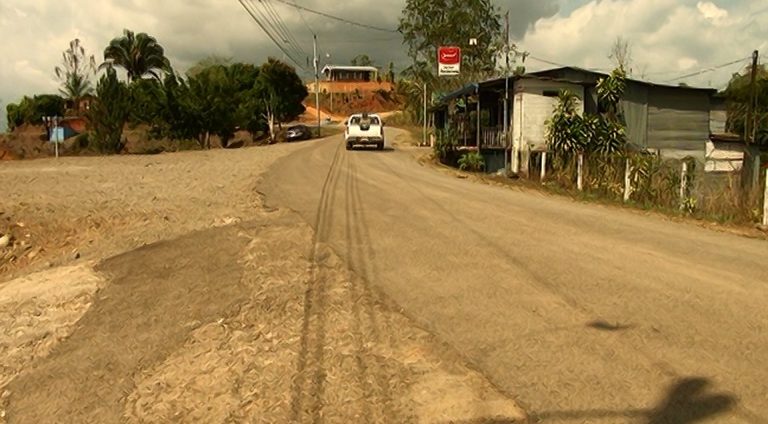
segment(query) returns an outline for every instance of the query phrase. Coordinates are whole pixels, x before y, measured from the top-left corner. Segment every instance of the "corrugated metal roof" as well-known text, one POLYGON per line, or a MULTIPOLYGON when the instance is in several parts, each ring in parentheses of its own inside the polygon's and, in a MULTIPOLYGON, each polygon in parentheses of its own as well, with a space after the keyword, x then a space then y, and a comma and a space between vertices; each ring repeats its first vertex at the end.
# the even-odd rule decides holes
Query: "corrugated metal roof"
MULTIPOLYGON (((717 90, 713 88, 709 88, 685 86, 663 84, 629 78, 625 80, 636 83, 649 86, 674 89, 704 91, 717 92, 717 90)), ((567 66, 565 67, 553 68, 545 70, 528 73, 527 75, 543 76, 557 71, 566 70, 571 70, 590 74, 601 77, 607 77, 609 74, 590 70, 574 66, 567 66)))

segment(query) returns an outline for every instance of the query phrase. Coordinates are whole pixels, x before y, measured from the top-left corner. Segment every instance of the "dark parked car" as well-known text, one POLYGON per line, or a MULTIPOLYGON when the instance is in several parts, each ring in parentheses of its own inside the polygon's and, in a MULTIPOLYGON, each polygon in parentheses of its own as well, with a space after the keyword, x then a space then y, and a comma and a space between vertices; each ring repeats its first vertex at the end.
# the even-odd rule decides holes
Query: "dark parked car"
POLYGON ((286 141, 307 140, 312 138, 312 132, 307 126, 303 125, 296 125, 288 128, 286 134, 286 141))

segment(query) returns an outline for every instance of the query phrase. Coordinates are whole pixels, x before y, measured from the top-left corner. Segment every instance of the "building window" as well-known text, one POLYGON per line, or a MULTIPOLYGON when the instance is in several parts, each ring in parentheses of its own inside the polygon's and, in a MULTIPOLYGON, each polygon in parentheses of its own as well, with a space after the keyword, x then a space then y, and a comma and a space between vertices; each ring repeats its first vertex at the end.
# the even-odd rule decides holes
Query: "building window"
POLYGON ((558 97, 559 95, 559 91, 557 90, 544 90, 542 94, 543 96, 548 97, 558 97))

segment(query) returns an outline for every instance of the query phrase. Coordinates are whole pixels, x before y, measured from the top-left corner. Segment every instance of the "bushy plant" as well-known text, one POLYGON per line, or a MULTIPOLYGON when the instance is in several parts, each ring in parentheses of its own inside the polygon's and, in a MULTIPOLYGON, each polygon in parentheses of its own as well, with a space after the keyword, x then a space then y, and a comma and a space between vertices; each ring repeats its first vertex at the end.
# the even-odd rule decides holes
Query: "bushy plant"
POLYGON ((485 166, 484 158, 478 151, 472 151, 474 152, 464 153, 458 161, 459 169, 464 170, 468 170, 473 172, 477 172, 483 170, 485 166))
POLYGON ((130 94, 126 85, 118 80, 114 68, 108 67, 105 74, 100 79, 97 86, 97 99, 89 111, 90 117, 90 122, 93 132, 90 140, 101 153, 118 153, 123 149, 122 132, 129 115, 130 94))
POLYGON ((443 130, 438 130, 436 133, 436 142, 433 148, 435 156, 444 161, 455 151, 458 142, 457 133, 454 128, 450 126, 443 130))

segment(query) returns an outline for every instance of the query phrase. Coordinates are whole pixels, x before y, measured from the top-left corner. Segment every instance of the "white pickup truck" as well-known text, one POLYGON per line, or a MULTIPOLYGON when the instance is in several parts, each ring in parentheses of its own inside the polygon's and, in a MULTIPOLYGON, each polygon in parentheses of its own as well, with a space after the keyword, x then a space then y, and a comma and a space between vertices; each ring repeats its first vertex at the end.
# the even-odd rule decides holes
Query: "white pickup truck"
POLYGON ((378 115, 374 114, 361 113, 351 115, 345 122, 345 141, 347 150, 351 150, 354 146, 359 145, 368 146, 375 145, 378 150, 383 150, 385 144, 384 131, 384 123, 378 115))

